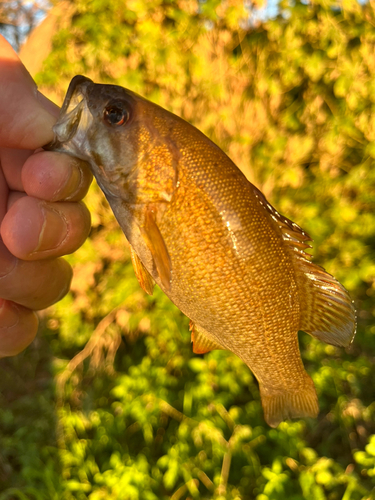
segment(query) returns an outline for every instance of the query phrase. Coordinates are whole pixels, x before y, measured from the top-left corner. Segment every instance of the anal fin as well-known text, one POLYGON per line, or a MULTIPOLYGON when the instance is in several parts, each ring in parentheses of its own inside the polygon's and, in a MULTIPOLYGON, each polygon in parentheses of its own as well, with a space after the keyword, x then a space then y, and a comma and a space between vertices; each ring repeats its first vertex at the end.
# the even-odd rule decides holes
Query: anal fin
POLYGON ((154 286, 154 281, 152 277, 143 264, 134 250, 132 246, 130 246, 131 258, 135 274, 138 280, 141 287, 147 294, 152 295, 154 286))
POLYGON ((152 255, 156 269, 164 289, 168 291, 170 290, 172 274, 171 271, 171 260, 164 240, 155 219, 155 212, 147 206, 145 213, 145 220, 144 225, 141 229, 142 235, 152 255))
POLYGON ((189 326, 191 333, 191 341, 193 344, 193 352, 196 354, 204 354, 212 350, 223 350, 224 348, 210 337, 208 333, 203 329, 194 324, 193 321, 190 321, 189 326))

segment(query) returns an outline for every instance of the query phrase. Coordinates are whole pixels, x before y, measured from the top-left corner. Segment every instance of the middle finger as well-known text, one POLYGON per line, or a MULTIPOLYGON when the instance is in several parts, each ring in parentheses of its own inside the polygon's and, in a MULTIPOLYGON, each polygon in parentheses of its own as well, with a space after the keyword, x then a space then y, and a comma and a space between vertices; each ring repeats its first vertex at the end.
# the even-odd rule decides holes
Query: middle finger
MULTIPOLYGON (((0 230, 1 238, 11 253, 20 259, 27 260, 36 260, 62 256, 73 252, 83 244, 90 231, 90 214, 83 202, 59 202, 51 203, 29 196, 24 196, 17 199, 9 209, 2 222, 0 230)), ((10 200, 15 199, 11 195, 10 200)))

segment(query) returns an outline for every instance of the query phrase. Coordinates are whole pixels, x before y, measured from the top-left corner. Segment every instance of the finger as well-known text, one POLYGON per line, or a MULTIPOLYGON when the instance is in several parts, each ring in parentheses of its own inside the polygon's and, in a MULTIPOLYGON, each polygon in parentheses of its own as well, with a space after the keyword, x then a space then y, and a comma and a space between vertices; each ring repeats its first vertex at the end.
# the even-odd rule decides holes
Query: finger
POLYGON ((55 259, 36 261, 26 261, 20 260, 13 256, 7 249, 4 244, 0 240, 0 298, 10 300, 33 310, 38 310, 43 309, 59 301, 68 292, 72 276, 72 270, 69 264, 63 259, 55 259))
POLYGON ((83 244, 90 231, 90 214, 83 202, 62 202, 50 203, 28 196, 19 199, 10 207, 1 224, 0 234, 4 243, 12 254, 22 260, 35 260, 62 256, 73 252, 83 244))
POLYGON ((22 306, 0 299, 0 358, 3 357, 12 356, 16 355, 26 348, 34 339, 38 328, 38 318, 34 312, 22 306))
POLYGON ((3 171, 6 181, 10 190, 19 191, 24 191, 21 177, 22 167, 26 160, 33 152, 29 150, 18 150, 7 148, 1 148, 0 153, 0 157, 1 167, 3 171))
POLYGON ((37 87, 29 74, 8 42, 0 35, 0 86, 2 90, 0 96, 0 146, 10 148, 35 149, 44 145, 53 139, 52 127, 57 119, 50 112, 50 107, 46 108, 46 102, 37 91, 37 87))
POLYGON ((28 195, 48 201, 77 201, 82 199, 86 195, 92 180, 92 175, 87 163, 65 154, 44 151, 35 154, 29 157, 22 170, 22 184, 25 190, 28 195))
POLYGON ((10 191, 8 196, 8 200, 7 209, 9 210, 13 205, 15 203, 21 198, 27 196, 26 193, 18 191, 10 191))
POLYGON ((7 206, 9 190, 4 176, 2 171, 0 167, 0 225, 7 211, 7 206))

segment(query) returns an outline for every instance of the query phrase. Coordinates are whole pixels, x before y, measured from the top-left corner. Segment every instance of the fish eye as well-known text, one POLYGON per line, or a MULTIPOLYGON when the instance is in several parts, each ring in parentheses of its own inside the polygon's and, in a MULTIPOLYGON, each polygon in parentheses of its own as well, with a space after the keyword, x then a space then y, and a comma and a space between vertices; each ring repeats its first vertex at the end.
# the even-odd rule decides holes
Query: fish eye
POLYGON ((124 125, 129 119, 129 113, 122 103, 114 103, 105 107, 103 114, 104 119, 109 125, 118 127, 124 125))

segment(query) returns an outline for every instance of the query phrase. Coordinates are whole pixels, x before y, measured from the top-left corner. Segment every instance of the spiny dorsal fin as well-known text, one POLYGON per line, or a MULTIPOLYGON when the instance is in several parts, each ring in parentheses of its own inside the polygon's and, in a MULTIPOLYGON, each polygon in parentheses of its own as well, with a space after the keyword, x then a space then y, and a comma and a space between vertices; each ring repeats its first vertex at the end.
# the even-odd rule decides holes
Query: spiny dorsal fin
POLYGON ((152 295, 154 286, 154 280, 141 261, 130 244, 131 258, 135 274, 138 280, 141 287, 147 294, 152 295))
POLYGON ((299 225, 282 215, 268 202, 263 193, 254 186, 253 185, 254 193, 259 202, 269 214, 279 227, 282 233, 283 238, 292 248, 294 250, 305 255, 309 255, 303 251, 307 248, 312 248, 306 241, 312 241, 312 239, 307 232, 302 229, 299 225))
POLYGON ((193 352, 196 354, 204 354, 212 350, 220 350, 224 349, 223 347, 210 338, 208 333, 204 330, 193 323, 191 320, 189 324, 189 329, 191 332, 191 341, 193 344, 193 352))
POLYGON ((264 196, 258 189, 254 187, 254 194, 261 204, 277 224, 281 231, 283 239, 290 250, 293 257, 300 297, 301 311, 300 329, 327 343, 339 346, 349 346, 354 339, 356 328, 355 309, 347 291, 337 280, 323 269, 311 262, 311 255, 304 251, 312 246, 306 242, 313 240, 300 226, 280 214, 269 204, 264 196))

